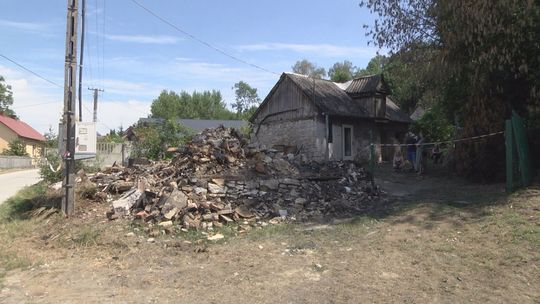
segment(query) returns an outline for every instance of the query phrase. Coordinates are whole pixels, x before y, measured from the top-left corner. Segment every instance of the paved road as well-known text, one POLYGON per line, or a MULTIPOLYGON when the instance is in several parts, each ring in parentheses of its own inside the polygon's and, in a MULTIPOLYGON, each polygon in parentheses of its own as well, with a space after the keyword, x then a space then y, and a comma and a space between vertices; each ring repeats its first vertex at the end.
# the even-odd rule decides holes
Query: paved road
POLYGON ((39 175, 39 169, 30 169, 32 170, 17 171, 8 173, 0 174, 0 205, 7 199, 12 196, 25 186, 31 185, 37 183, 41 179, 39 175))

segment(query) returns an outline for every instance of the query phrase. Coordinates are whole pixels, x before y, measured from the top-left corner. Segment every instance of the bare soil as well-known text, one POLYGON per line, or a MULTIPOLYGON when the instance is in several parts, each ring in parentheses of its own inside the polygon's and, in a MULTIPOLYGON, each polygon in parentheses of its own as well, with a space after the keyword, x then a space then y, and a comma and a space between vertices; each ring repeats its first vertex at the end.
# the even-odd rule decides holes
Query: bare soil
POLYGON ((25 230, 6 226, 0 240, 9 247, 4 251, 29 261, 30 266, 8 271, 1 284, 0 303, 396 303, 540 303, 540 184, 509 196, 505 195, 503 185, 477 185, 437 172, 423 177, 410 173, 393 173, 384 166, 377 173, 377 181, 390 197, 374 211, 347 219, 329 220, 324 223, 300 223, 276 225, 242 234, 234 233, 234 229, 224 230, 225 240, 210 244, 198 233, 156 236, 153 243, 147 241, 149 237, 142 229, 122 220, 110 222, 104 218, 108 205, 84 205, 79 208, 77 216, 66 221, 56 216, 43 220, 26 220, 25 230))

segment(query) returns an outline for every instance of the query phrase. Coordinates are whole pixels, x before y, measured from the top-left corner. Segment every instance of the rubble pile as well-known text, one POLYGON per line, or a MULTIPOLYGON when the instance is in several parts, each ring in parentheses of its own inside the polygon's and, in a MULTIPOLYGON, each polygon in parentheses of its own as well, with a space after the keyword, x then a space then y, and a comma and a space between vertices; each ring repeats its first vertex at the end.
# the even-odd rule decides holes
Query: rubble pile
POLYGON ((90 181, 96 184, 101 191, 95 196, 112 202, 112 210, 107 214, 110 219, 128 216, 138 221, 155 224, 167 229, 179 226, 183 229, 212 229, 234 221, 239 224, 239 229, 249 229, 254 226, 272 223, 286 217, 292 217, 300 220, 331 215, 344 215, 365 210, 377 201, 378 190, 372 186, 364 169, 351 162, 332 162, 321 164, 307 162, 301 154, 288 154, 272 149, 263 149, 248 145, 241 135, 230 129, 221 127, 216 129, 207 129, 177 151, 177 155, 171 162, 159 162, 146 166, 136 165, 130 168, 114 167, 90 177, 90 181))

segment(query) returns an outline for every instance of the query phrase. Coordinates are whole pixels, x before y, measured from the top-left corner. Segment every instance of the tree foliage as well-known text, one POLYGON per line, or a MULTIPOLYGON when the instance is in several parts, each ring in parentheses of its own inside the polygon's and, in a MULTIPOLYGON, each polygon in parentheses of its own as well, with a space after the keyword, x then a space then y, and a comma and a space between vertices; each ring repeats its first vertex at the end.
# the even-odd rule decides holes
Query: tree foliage
MULTIPOLYGON (((508 117, 513 109, 527 118, 539 103, 540 57, 538 53, 540 37, 540 2, 528 0, 479 0, 471 1, 449 0, 364 0, 360 3, 379 17, 375 24, 368 26, 368 34, 376 45, 393 50, 393 56, 399 54, 408 56, 407 60, 401 60, 407 65, 403 75, 415 70, 412 80, 418 84, 421 101, 440 105, 447 117, 453 117, 463 127, 461 137, 473 136, 503 129, 504 119, 508 117)), ((474 178, 487 179, 497 176, 493 171, 504 172, 504 155, 502 150, 489 139, 481 144, 474 143, 457 145, 456 160, 458 172, 474 178)), ((403 91, 403 95, 414 96, 403 91)))
POLYGON ((13 104, 13 97, 12 90, 11 86, 5 83, 5 79, 0 74, 0 113, 3 113, 9 116, 14 115, 15 115, 15 112, 10 108, 13 104))
POLYGON ((49 126, 48 132, 44 133, 45 141, 45 147, 48 148, 57 148, 58 146, 58 136, 54 131, 52 127, 53 126, 49 126))
POLYGON ((124 141, 123 135, 124 137, 125 133, 125 132, 122 125, 117 129, 113 129, 109 130, 109 133, 99 138, 99 141, 103 142, 116 143, 123 143, 124 141))
POLYGON ((292 66, 292 71, 295 73, 308 76, 311 77, 321 79, 325 77, 326 75, 326 71, 323 67, 319 67, 315 64, 305 59, 298 61, 292 66))
POLYGON ((235 102, 232 106, 236 111, 237 116, 240 118, 246 119, 253 114, 260 102, 260 99, 257 93, 257 89, 252 87, 247 83, 243 81, 240 81, 234 85, 233 88, 235 91, 235 102))
POLYGON ((329 69, 328 74, 328 75, 332 81, 337 82, 346 82, 352 79, 358 70, 356 66, 353 66, 352 62, 345 60, 345 61, 336 63, 329 69))
POLYGON ((15 139, 9 143, 8 148, 3 151, 1 155, 14 156, 28 156, 28 154, 26 150, 26 146, 24 142, 23 141, 19 139, 15 139))
POLYGON ((413 123, 412 130, 417 134, 422 133, 425 140, 425 142, 429 142, 446 141, 452 139, 454 132, 454 127, 446 118, 439 107, 435 107, 430 109, 417 121, 413 123))
POLYGON ((389 61, 389 57, 387 57, 383 55, 377 55, 371 59, 365 69, 357 69, 355 77, 362 76, 366 76, 380 74, 384 72, 387 65, 389 61))
POLYGON ((183 118, 188 119, 233 119, 235 115, 227 109, 220 92, 215 90, 189 93, 181 90, 180 95, 173 91, 169 91, 163 90, 158 98, 154 100, 151 106, 151 116, 156 118, 171 119, 183 118))
POLYGON ((167 148, 172 147, 177 147, 186 142, 192 134, 189 130, 176 122, 175 120, 168 119, 163 122, 164 123, 156 124, 139 123, 134 128, 135 139, 133 143, 133 155, 136 157, 146 157, 150 159, 157 160, 171 157, 172 155, 166 152, 167 148))

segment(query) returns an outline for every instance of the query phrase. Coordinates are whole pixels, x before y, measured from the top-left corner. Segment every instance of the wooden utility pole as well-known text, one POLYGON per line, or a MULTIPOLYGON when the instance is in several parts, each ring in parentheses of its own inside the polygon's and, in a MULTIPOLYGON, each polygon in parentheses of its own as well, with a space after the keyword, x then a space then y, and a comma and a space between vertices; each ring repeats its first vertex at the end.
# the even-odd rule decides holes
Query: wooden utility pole
POLYGON ((102 92, 104 91, 103 89, 93 88, 88 88, 88 90, 92 90, 93 92, 94 103, 93 106, 93 122, 96 123, 97 121, 97 110, 98 96, 98 92, 102 92))
POLYGON ((76 96, 77 42, 78 10, 78 0, 67 0, 67 7, 66 41, 65 64, 64 95, 64 104, 63 127, 62 141, 64 166, 65 169, 63 183, 65 194, 62 200, 62 210, 66 216, 72 215, 74 210, 75 160, 75 114, 76 108, 75 104, 76 96))

